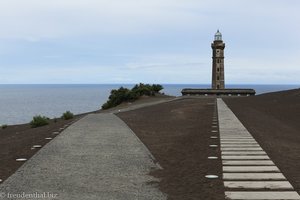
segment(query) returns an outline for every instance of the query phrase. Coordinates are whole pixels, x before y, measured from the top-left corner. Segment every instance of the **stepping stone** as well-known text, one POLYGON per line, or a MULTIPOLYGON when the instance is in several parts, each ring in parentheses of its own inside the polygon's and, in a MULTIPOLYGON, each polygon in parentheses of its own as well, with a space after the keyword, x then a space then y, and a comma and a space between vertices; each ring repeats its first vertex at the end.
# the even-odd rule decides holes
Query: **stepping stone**
POLYGON ((0 183, 4 180, 0 179, 0 183))
POLYGON ((52 140, 52 138, 50 137, 44 139, 48 140, 52 140))
POLYGON ((214 139, 218 139, 218 137, 216 136, 212 136, 209 138, 214 139))
POLYGON ((225 188, 236 189, 270 189, 275 190, 290 189, 294 189, 292 185, 287 181, 224 181, 224 184, 225 188))
POLYGON ((219 177, 216 175, 206 175, 205 177, 209 179, 217 179, 219 177))
POLYGON ((53 132, 53 134, 57 135, 58 134, 61 132, 53 132))
POLYGON ((227 147, 236 148, 251 147, 260 147, 260 145, 256 144, 221 144, 221 147, 227 147))
POLYGON ((28 160, 25 158, 19 158, 15 160, 18 162, 23 162, 28 160))
POLYGON ((266 152, 262 151, 222 151, 222 155, 266 155, 266 152))
POLYGON ((275 166, 223 166, 223 172, 280 172, 280 170, 275 166))
POLYGON ((224 144, 259 144, 255 141, 225 141, 221 140, 221 143, 224 144))
POLYGON ((226 141, 257 141, 253 138, 226 138, 222 137, 221 140, 226 141))
POLYGON ((221 134, 222 138, 221 136, 221 139, 255 139, 253 137, 245 136, 246 137, 240 136, 229 136, 231 137, 225 136, 221 134))
POLYGON ((208 158, 208 159, 213 160, 215 160, 219 158, 217 157, 211 156, 209 157, 208 158))
POLYGON ((298 193, 293 191, 275 191, 277 192, 270 191, 266 192, 262 191, 257 191, 253 192, 225 192, 225 197, 226 199, 237 200, 300 200, 300 197, 298 193))
POLYGON ((224 165, 229 166, 234 166, 236 165, 241 166, 245 166, 249 165, 251 166, 256 165, 263 166, 263 165, 267 166, 271 166, 276 165, 270 160, 243 160, 239 161, 235 160, 223 160, 222 162, 224 167, 224 165))
POLYGON ((228 130, 225 126, 224 128, 224 123, 220 122, 220 126, 222 130, 222 134, 226 136, 226 135, 229 136, 253 136, 248 132, 243 132, 236 130, 228 130))
POLYGON ((252 139, 254 138, 247 135, 243 136, 239 135, 230 135, 230 136, 222 134, 222 131, 220 131, 220 135, 222 139, 228 138, 227 139, 237 138, 252 139))
POLYGON ((231 135, 223 134, 221 130, 220 136, 221 134, 222 138, 254 138, 250 135, 231 135))
POLYGON ((212 130, 211 132, 215 133, 219 132, 217 130, 212 130))
POLYGON ((224 151, 259 151, 263 149, 260 147, 242 147, 244 148, 238 147, 239 148, 233 147, 221 147, 221 150, 224 151))
POLYGON ((269 160, 269 157, 266 155, 225 155, 227 156, 222 155, 222 159, 225 160, 269 160))
POLYGON ((286 180, 282 173, 223 173, 223 179, 226 180, 286 180))
POLYGON ((234 139, 227 138, 223 139, 225 138, 221 138, 221 141, 228 142, 226 141, 231 142, 246 142, 250 141, 248 142, 257 141, 252 138, 248 138, 250 139, 246 138, 232 138, 234 139))
POLYGON ((221 135, 220 134, 220 139, 223 141, 257 141, 253 138, 245 137, 225 137, 221 135))
POLYGON ((33 145, 33 148, 41 148, 43 146, 41 145, 33 145))
POLYGON ((209 147, 214 148, 218 147, 218 145, 209 145, 209 147))

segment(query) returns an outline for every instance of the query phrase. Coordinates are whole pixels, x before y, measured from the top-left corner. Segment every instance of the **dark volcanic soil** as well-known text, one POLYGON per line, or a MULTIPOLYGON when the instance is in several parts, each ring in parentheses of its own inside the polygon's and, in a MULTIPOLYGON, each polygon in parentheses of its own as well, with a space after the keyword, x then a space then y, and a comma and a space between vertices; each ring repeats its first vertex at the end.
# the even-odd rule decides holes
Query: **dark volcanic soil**
POLYGON ((244 98, 230 98, 224 99, 227 104, 259 143, 291 183, 298 192, 300 191, 300 89, 287 91, 279 92, 244 98))
POLYGON ((52 119, 49 125, 41 127, 35 128, 31 128, 29 124, 9 126, 5 129, 0 129, 0 178, 3 181, 16 171, 24 162, 16 162, 16 158, 26 158, 28 159, 34 155, 40 148, 31 149, 33 145, 41 145, 43 146, 51 140, 44 139, 49 137, 53 138, 58 134, 53 134, 53 132, 61 132, 60 128, 64 128, 64 126, 71 123, 80 117, 78 116, 71 120, 67 120, 59 119, 55 124, 52 119))
POLYGON ((153 171, 151 175, 160 178, 159 189, 168 195, 168 199, 177 200, 187 200, 192 199, 211 200, 224 199, 223 183, 221 179, 213 180, 206 179, 204 175, 211 174, 216 174, 221 177, 222 168, 220 160, 208 160, 207 156, 216 156, 220 157, 220 153, 218 149, 209 148, 209 144, 217 144, 218 142, 210 138, 212 121, 214 110, 214 105, 215 99, 211 98, 205 98, 201 99, 185 99, 157 105, 133 111, 118 114, 119 117, 125 121, 147 147, 164 170, 153 171))

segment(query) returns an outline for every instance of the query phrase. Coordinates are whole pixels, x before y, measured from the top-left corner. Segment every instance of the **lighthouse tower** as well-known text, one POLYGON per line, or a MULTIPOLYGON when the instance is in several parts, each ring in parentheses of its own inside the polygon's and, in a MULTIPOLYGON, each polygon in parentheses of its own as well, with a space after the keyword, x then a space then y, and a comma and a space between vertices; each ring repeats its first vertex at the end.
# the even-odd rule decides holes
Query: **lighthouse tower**
POLYGON ((223 43, 222 39, 222 35, 218 30, 214 37, 214 40, 212 44, 211 43, 212 51, 212 89, 225 89, 224 72, 224 55, 225 43, 223 43))
POLYGON ((212 49, 212 89, 205 89, 185 88, 181 90, 182 95, 190 95, 211 96, 250 96, 255 95, 256 91, 253 89, 237 88, 229 88, 225 89, 224 64, 224 55, 225 43, 223 43, 222 39, 222 35, 218 30, 214 37, 214 41, 211 45, 212 49))

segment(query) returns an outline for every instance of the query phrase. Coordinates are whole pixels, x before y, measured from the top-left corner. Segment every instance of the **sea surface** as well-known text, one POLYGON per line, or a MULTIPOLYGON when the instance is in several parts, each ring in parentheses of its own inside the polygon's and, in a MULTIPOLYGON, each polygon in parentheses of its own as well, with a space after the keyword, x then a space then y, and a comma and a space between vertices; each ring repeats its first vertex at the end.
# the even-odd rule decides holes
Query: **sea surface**
MULTIPOLYGON (((68 110, 76 114, 98 110, 104 102, 106 102, 111 90, 119 88, 121 86, 130 88, 134 85, 122 84, 108 84, 90 85, 80 84, 72 85, 0 85, 0 125, 8 124, 7 125, 28 123, 34 115, 43 115, 51 118, 56 117, 60 117, 62 113, 68 110)), ((300 87, 299 85, 226 85, 227 88, 252 88, 256 90, 257 94, 259 94, 276 91, 292 89, 300 87)), ((168 95, 177 96, 181 95, 180 91, 184 88, 210 88, 210 85, 166 84, 165 83, 163 92, 168 95)))

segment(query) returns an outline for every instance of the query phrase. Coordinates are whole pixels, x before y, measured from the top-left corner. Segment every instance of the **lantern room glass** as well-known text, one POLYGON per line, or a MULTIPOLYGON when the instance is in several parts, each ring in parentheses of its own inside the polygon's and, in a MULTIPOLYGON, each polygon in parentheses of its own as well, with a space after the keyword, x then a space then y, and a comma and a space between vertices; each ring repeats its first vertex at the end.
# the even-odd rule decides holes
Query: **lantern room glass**
POLYGON ((222 35, 219 31, 219 29, 215 35, 215 40, 217 41, 221 41, 222 39, 222 35))

